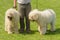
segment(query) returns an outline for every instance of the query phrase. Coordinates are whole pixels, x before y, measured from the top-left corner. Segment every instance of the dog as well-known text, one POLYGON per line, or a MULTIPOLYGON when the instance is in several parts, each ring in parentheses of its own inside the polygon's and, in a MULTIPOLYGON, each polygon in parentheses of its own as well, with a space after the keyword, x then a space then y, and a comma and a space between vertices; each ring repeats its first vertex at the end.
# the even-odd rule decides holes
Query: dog
POLYGON ((52 25, 51 26, 51 30, 50 28, 51 31, 55 31, 55 26, 56 16, 55 12, 51 9, 48 9, 41 11, 37 9, 32 10, 29 14, 29 20, 35 21, 38 25, 38 31, 39 31, 41 35, 46 34, 48 24, 52 25))
POLYGON ((18 33, 18 24, 20 15, 18 11, 16 9, 12 8, 11 8, 7 10, 5 14, 5 31, 9 32, 8 33, 8 34, 17 33, 18 33))

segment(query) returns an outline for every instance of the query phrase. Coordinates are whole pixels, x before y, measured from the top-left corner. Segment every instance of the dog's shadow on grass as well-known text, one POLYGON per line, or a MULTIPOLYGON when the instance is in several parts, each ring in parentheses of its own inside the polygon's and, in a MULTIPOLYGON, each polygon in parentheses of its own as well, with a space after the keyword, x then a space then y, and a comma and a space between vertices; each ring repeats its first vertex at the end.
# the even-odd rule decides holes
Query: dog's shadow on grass
POLYGON ((19 33, 25 35, 34 34, 39 31, 37 30, 31 30, 29 33, 25 31, 23 33, 19 33))
POLYGON ((52 33, 49 29, 46 34, 47 35, 53 35, 60 34, 60 28, 57 29, 53 32, 52 33))
MULTIPOLYGON (((60 34, 60 28, 59 28, 57 29, 55 30, 57 31, 52 32, 49 30, 46 31, 48 32, 44 35, 53 35, 60 34)), ((39 34, 38 30, 33 30, 29 33, 26 32, 26 31, 22 33, 19 34, 27 35, 36 34, 37 31, 39 34)))

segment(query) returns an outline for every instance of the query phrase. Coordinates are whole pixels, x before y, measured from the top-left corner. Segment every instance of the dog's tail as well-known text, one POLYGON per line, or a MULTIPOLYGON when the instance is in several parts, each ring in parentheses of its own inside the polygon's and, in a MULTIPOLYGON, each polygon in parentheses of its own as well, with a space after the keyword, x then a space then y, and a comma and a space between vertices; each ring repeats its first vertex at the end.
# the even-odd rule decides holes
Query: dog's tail
POLYGON ((48 9, 49 12, 56 16, 56 14, 54 10, 50 9, 48 9))
POLYGON ((54 10, 50 9, 47 10, 53 14, 56 14, 54 10))

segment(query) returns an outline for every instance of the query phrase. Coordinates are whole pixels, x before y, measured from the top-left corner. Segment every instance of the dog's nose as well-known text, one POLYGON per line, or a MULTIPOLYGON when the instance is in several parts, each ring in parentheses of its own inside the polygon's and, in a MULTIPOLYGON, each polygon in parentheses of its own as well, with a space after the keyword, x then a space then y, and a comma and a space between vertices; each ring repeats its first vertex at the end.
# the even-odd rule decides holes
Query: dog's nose
POLYGON ((10 20, 12 20, 12 17, 10 17, 10 20))
POLYGON ((12 17, 8 16, 8 19, 11 20, 12 20, 12 17))

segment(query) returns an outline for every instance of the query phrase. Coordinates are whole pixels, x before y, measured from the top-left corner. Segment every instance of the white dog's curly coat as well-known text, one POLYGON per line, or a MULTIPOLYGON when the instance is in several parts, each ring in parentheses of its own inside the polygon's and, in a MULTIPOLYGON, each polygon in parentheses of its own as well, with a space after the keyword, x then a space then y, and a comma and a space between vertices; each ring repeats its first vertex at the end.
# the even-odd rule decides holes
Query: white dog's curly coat
POLYGON ((11 8, 7 10, 5 16, 5 31, 9 32, 7 33, 9 34, 14 33, 18 33, 18 26, 19 16, 20 16, 19 12, 14 9, 15 8, 11 8))
POLYGON ((37 9, 34 10, 29 13, 29 19, 32 20, 36 21, 38 25, 38 30, 40 33, 41 34, 45 34, 47 29, 47 26, 50 22, 51 27, 51 31, 55 31, 55 24, 56 16, 55 12, 51 9, 43 10, 45 11, 40 11, 37 9))

